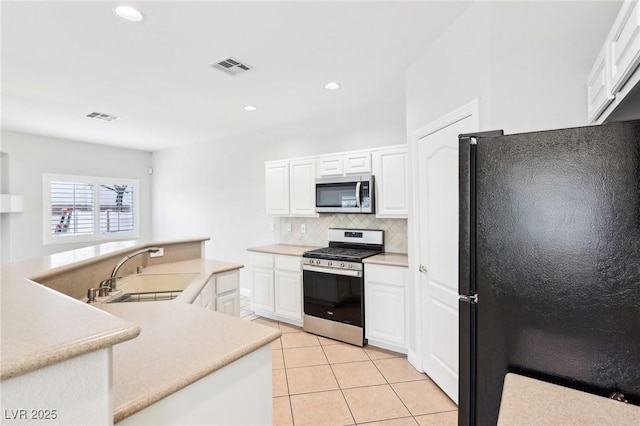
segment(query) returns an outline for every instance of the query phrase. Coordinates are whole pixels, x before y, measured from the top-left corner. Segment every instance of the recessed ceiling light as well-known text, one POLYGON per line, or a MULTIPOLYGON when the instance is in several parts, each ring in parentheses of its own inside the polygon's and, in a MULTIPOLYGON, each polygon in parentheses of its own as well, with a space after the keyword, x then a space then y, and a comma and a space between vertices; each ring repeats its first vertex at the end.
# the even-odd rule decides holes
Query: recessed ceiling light
POLYGON ((140 22, 144 19, 144 15, 136 9, 130 6, 121 5, 114 8, 114 14, 118 17, 126 21, 131 22, 140 22))
POLYGON ((330 81, 323 87, 328 90, 337 90, 341 87, 338 83, 334 81, 330 81))
POLYGON ((248 105, 244 107, 244 110, 247 111, 256 111, 257 109, 257 107, 253 105, 248 105))

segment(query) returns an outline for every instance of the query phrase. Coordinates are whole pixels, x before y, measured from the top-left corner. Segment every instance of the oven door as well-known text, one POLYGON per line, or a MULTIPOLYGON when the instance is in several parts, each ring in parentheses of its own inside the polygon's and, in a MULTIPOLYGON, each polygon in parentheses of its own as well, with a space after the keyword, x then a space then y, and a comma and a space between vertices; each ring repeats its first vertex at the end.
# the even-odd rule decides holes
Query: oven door
POLYGON ((364 283, 362 271, 341 270, 303 265, 303 284, 304 314, 348 324, 364 328, 364 312, 363 295, 364 283))

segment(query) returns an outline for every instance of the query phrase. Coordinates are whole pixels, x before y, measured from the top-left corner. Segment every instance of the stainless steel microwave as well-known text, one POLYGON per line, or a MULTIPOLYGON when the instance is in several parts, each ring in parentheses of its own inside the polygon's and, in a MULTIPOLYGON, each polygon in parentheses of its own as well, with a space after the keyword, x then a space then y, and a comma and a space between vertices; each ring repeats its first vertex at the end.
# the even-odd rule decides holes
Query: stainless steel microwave
POLYGON ((367 214, 375 212, 374 188, 374 175, 357 175, 353 176, 316 179, 316 212, 321 213, 365 213, 367 214))

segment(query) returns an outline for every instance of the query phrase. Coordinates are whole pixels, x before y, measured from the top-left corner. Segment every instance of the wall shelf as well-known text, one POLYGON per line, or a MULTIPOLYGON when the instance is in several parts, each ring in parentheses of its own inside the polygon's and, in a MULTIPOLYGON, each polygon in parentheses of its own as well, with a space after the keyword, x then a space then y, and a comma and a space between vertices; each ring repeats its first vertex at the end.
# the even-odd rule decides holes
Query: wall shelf
POLYGON ((20 195, 0 194, 0 213, 16 213, 24 211, 24 197, 20 195))

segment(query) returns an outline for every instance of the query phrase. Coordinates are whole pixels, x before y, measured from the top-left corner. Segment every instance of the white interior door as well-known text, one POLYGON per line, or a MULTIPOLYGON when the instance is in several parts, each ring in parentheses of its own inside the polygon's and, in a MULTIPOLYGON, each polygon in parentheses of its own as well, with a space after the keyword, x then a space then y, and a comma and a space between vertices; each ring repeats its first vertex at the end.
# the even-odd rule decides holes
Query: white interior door
POLYGON ((420 333, 422 366, 425 373, 457 403, 458 399, 458 209, 458 134, 479 131, 478 109, 477 102, 473 102, 424 128, 421 134, 414 135, 416 155, 414 173, 417 173, 416 198, 417 235, 415 240, 417 271, 416 279, 419 308, 420 333))

